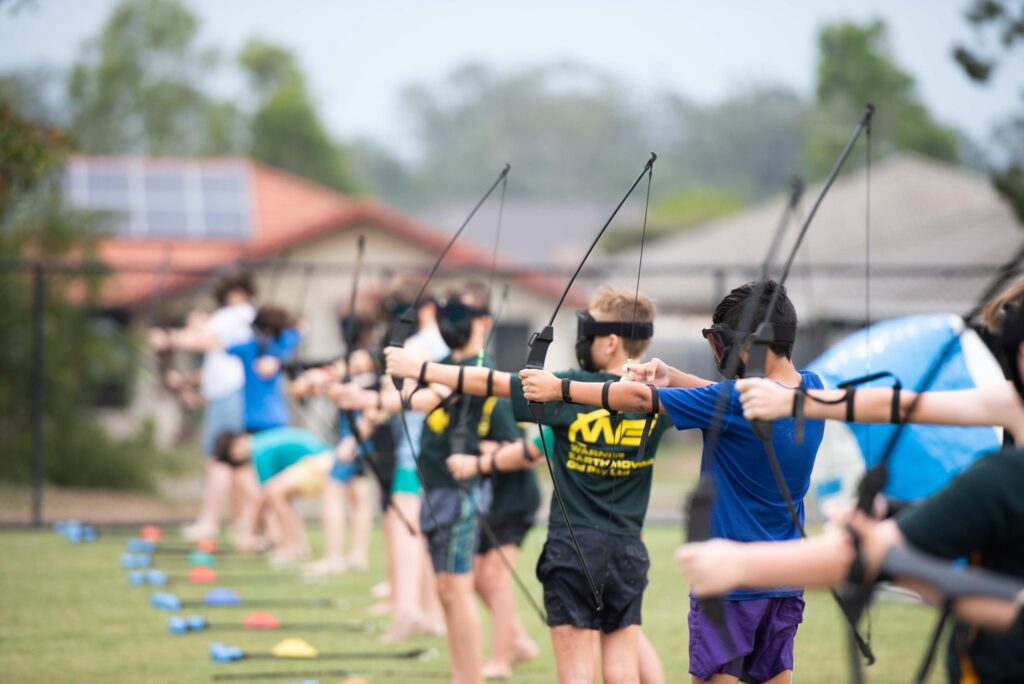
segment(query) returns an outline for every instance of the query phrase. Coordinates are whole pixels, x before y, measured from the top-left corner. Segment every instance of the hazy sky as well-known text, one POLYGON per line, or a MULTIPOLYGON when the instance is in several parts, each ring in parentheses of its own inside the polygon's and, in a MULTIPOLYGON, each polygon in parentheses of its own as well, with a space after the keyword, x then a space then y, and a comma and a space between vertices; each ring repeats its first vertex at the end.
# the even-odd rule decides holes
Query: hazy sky
MULTIPOLYGON (((863 20, 879 15, 889 23, 892 46, 899 62, 917 78, 922 97, 939 119, 959 127, 987 145, 992 125, 1015 108, 1024 85, 1024 49, 1005 63, 992 84, 983 88, 969 83, 949 56, 954 41, 973 39, 962 13, 969 0, 833 0, 820 2, 772 0, 687 1, 525 0, 498 3, 479 0, 364 0, 360 2, 319 0, 187 0, 202 19, 202 41, 231 52, 256 33, 294 49, 308 73, 330 129, 341 137, 367 135, 398 147, 409 138, 396 96, 403 84, 440 78, 454 67, 472 59, 509 70, 568 58, 592 64, 624 78, 640 96, 669 88, 707 103, 754 79, 781 81, 808 95, 813 88, 817 29, 825 22, 843 18, 863 20)), ((117 0, 37 0, 36 5, 14 16, 0 8, 0 70, 41 63, 61 68, 71 63, 84 39, 96 34, 117 0)))

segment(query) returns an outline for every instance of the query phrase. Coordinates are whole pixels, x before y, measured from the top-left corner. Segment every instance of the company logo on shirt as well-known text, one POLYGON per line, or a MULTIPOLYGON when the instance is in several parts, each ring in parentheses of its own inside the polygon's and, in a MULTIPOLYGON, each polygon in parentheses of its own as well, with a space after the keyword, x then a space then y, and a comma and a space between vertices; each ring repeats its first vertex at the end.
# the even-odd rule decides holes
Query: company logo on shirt
POLYGON ((438 408, 428 413, 425 423, 430 430, 436 434, 442 434, 447 428, 450 422, 450 414, 445 408, 438 408))
MULTIPOLYGON (((569 426, 568 437, 571 442, 581 441, 590 444, 604 443, 627 447, 639 447, 645 424, 647 419, 626 419, 621 417, 613 427, 609 412, 602 408, 586 413, 580 413, 574 422, 569 426)), ((652 431, 660 416, 655 416, 651 423, 652 431)))

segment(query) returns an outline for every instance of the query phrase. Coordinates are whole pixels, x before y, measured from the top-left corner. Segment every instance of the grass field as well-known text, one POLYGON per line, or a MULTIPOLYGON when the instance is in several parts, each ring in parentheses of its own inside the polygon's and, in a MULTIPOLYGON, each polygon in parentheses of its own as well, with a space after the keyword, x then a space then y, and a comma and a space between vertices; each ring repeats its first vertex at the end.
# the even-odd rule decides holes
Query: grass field
MULTIPOLYGON (((74 546, 52 533, 11 532, 0 535, 0 682, 137 682, 142 683, 205 682, 215 673, 281 670, 343 668, 348 664, 332 661, 258 661, 213 665, 205 655, 210 641, 222 641, 255 650, 267 649, 285 636, 301 636, 322 650, 381 649, 370 635, 326 632, 301 634, 222 631, 171 637, 166 630, 167 613, 148 607, 149 588, 128 587, 119 559, 124 537, 107 537, 92 545, 74 546)), ((687 586, 671 562, 671 551, 680 536, 675 528, 654 528, 645 535, 652 557, 651 583, 645 599, 644 627, 664 660, 670 683, 688 681, 686 635, 687 586)), ((879 662, 868 671, 870 682, 907 682, 912 678, 936 613, 919 605, 876 604, 872 616, 874 643, 879 662)), ((797 640, 797 680, 804 682, 845 682, 849 677, 839 615, 825 593, 810 594, 805 619, 797 640)), ((347 598, 353 607, 348 610, 303 608, 271 610, 282 621, 362 619, 371 602, 368 589, 382 574, 382 558, 376 538, 371 573, 345 576, 320 585, 304 585, 288 581, 236 587, 244 598, 281 596, 347 598)), ((544 650, 540 660, 521 667, 512 681, 537 684, 552 682, 554 669, 544 626, 521 600, 522 619, 544 650)), ((366 664, 373 669, 386 668, 403 672, 446 672, 447 661, 442 640, 421 638, 414 645, 438 648, 439 658, 427 664, 398 661, 366 664)), ((545 533, 543 529, 533 531, 519 567, 537 597, 541 594, 531 572, 545 533)), ((223 572, 266 571, 258 560, 225 557, 218 568, 223 572)), ((204 615, 211 621, 240 621, 249 610, 242 608, 187 610, 204 615)), ((186 567, 183 560, 158 556, 157 567, 170 571, 186 567)), ((180 585, 166 589, 187 597, 200 597, 203 589, 180 585)), ((420 681, 412 676, 398 674, 387 677, 370 677, 370 681, 420 681)), ((943 680, 935 672, 931 681, 943 680)))

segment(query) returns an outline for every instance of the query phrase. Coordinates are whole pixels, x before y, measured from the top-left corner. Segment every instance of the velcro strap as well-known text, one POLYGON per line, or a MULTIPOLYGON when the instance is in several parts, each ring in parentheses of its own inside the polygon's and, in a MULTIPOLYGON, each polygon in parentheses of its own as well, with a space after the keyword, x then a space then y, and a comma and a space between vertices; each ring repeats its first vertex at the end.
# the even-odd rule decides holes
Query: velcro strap
POLYGON ((901 394, 902 386, 898 379, 893 386, 893 392, 891 408, 890 422, 894 424, 898 424, 902 422, 901 413, 901 394))
POLYGON ((614 384, 615 380, 608 380, 603 383, 601 397, 602 407, 611 414, 617 413, 610 407, 609 400, 609 393, 611 385, 614 384))
POLYGON ((647 384, 651 391, 651 410, 650 415, 656 415, 660 413, 660 396, 658 388, 652 384, 647 384))
POLYGON ((486 384, 486 393, 488 397, 493 396, 493 390, 494 370, 492 367, 488 372, 486 384))
POLYGON ((427 381, 426 381, 428 362, 424 361, 421 365, 420 371, 418 376, 417 385, 420 387, 424 387, 428 385, 427 381))
POLYGON ((561 391, 562 401, 567 404, 571 404, 572 402, 570 394, 571 379, 567 378, 563 378, 561 382, 561 391))
POLYGON ((846 390, 845 403, 846 407, 845 420, 847 422, 855 422, 855 408, 854 406, 855 402, 856 388, 852 387, 848 387, 846 390))
POLYGON ((459 366, 456 386, 454 390, 454 394, 462 394, 463 392, 464 374, 465 366, 459 366))

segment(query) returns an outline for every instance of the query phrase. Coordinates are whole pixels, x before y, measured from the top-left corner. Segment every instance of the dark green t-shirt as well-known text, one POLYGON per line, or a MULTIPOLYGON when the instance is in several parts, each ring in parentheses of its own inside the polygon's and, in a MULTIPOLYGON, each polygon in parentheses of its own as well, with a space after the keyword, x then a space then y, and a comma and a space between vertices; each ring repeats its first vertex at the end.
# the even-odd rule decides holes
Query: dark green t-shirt
MULTIPOLYGON (((487 519, 494 522, 510 518, 532 518, 540 504, 540 491, 534 470, 528 469, 497 473, 492 478, 493 496, 487 519)), ((505 442, 517 441, 523 437, 523 432, 516 423, 509 400, 490 397, 485 401, 478 432, 480 438, 505 442)))
MULTIPOLYGON (((944 558, 968 558, 975 565, 1016 578, 1024 578, 1024 449, 1006 449, 981 458, 945 488, 920 504, 904 511, 895 519, 908 543, 923 551, 944 558)), ((1024 634, 1003 634, 972 630, 959 623, 953 633, 948 658, 949 682, 961 682, 961 657, 966 657, 982 682, 1024 682, 1024 634)))
MULTIPOLYGON (((558 487, 562 494, 570 521, 575 525, 581 525, 617 534, 636 535, 641 532, 649 503, 654 458, 660 438, 670 423, 664 416, 655 415, 643 460, 636 457, 647 415, 634 413, 622 414, 616 430, 613 426, 608 412, 604 409, 560 402, 548 402, 545 407, 543 423, 553 428, 554 442, 547 444, 558 487)), ((511 398, 516 420, 535 422, 523 395, 521 380, 513 374, 511 384, 511 398)), ((585 382, 601 382, 620 379, 615 375, 574 369, 556 373, 556 377, 585 382)), ((553 496, 548 523, 554 527, 565 522, 553 496)))
MULTIPOLYGON (((465 413, 468 427, 466 453, 477 454, 478 429, 485 398, 466 395, 461 395, 445 408, 438 408, 426 415, 421 441, 420 463, 425 489, 457 488, 457 484, 444 463, 451 453, 451 443, 452 435, 463 413, 463 406, 467 406, 465 413)), ((478 359, 475 355, 462 361, 455 361, 452 356, 445 357, 440 363, 458 366, 474 367, 478 365, 478 359)), ((482 365, 493 369, 494 363, 490 357, 485 356, 482 365)))

